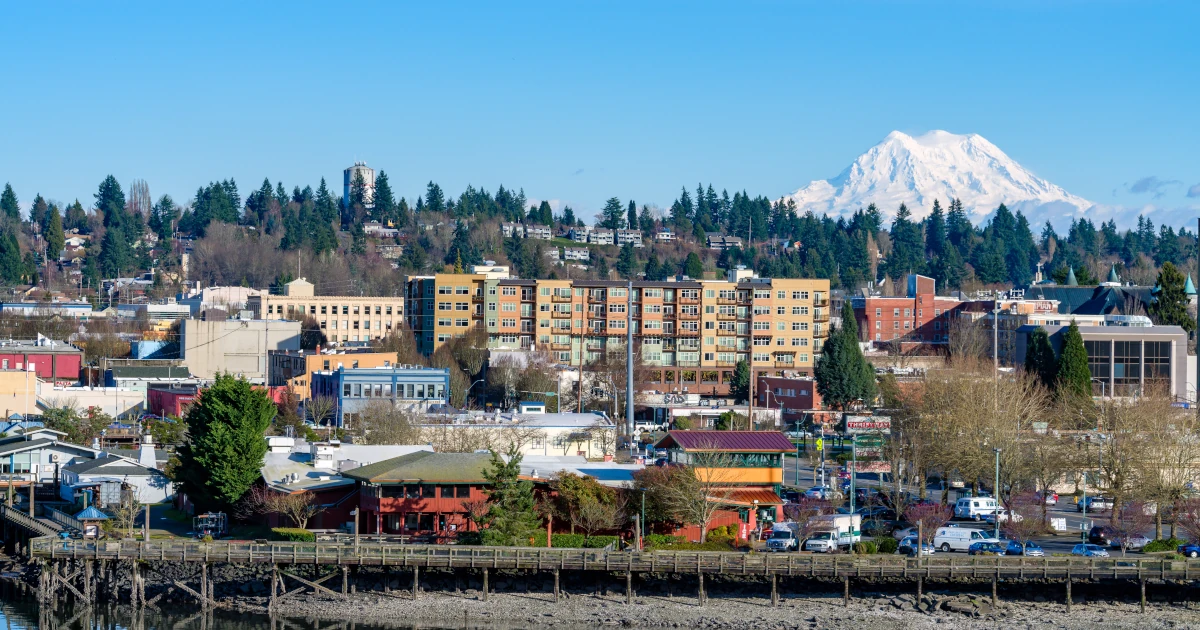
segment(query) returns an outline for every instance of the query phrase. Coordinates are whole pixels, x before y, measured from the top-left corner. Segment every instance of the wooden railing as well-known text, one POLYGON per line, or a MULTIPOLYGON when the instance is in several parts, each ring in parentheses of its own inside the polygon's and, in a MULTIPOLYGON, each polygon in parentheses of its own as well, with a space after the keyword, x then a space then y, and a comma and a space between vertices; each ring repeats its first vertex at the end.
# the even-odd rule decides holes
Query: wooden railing
POLYGON ((0 517, 12 523, 41 536, 53 536, 57 534, 57 530, 49 524, 43 521, 33 517, 15 508, 0 503, 0 517))
POLYGON ((45 516, 52 521, 66 528, 81 532, 85 529, 82 522, 70 515, 54 508, 50 506, 43 505, 41 508, 45 516))
POLYGON ((823 554, 672 551, 633 552, 590 549, 530 548, 439 545, 407 545, 361 542, 319 543, 220 541, 205 543, 200 541, 60 540, 46 537, 32 540, 31 552, 34 557, 55 558, 110 559, 180 562, 356 565, 549 570, 590 570, 686 573, 769 574, 834 578, 906 578, 929 577, 947 579, 992 578, 1041 580, 1086 579, 1200 579, 1200 561, 1149 558, 1015 557, 946 555, 918 558, 895 555, 827 555, 823 554))

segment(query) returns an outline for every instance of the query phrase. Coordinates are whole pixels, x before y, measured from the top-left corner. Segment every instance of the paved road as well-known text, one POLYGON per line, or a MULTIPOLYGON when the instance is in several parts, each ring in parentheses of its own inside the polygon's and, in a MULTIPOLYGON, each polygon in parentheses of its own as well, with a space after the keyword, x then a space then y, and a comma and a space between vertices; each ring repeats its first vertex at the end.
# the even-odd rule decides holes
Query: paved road
MULTIPOLYGON (((1111 516, 1111 512, 1080 514, 1075 503, 1068 497, 1064 497, 1057 506, 1050 506, 1048 513, 1049 519, 1062 518, 1066 520, 1066 528, 1057 535, 1040 537, 1035 540, 1048 553, 1069 553, 1075 544, 1081 542, 1081 528, 1085 533, 1093 524, 1104 525, 1111 516)), ((784 459, 784 486, 802 491, 819 484, 821 478, 807 462, 806 456, 799 465, 794 455, 784 459), (796 481, 797 470, 800 476, 798 485, 796 481)), ((859 473, 856 479, 856 487, 875 487, 879 485, 878 474, 859 473)), ((933 498, 939 498, 942 491, 941 486, 931 485, 927 487, 927 495, 933 498)), ((963 525, 975 526, 984 529, 989 528, 988 524, 964 520, 963 525)), ((825 484, 836 487, 838 482, 827 478, 825 484)), ((1153 530, 1145 532, 1147 537, 1153 538, 1153 530)), ((1120 554, 1119 550, 1109 550, 1115 555, 1120 554)), ((957 495, 951 491, 951 501, 957 495)), ((832 467, 832 462, 827 459, 827 463, 832 467)))

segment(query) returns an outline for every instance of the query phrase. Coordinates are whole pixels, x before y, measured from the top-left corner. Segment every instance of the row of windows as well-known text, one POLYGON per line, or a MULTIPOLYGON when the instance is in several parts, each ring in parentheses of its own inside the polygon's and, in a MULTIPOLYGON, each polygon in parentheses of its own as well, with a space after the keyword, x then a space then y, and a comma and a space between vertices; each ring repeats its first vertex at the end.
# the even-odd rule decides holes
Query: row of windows
MULTIPOLYGON (((372 325, 370 320, 341 320, 340 329, 345 330, 357 330, 361 328, 367 330, 372 329, 372 325)), ((320 325, 321 329, 339 330, 339 320, 321 320, 320 325)), ((379 330, 386 329, 391 331, 393 324, 391 321, 381 323, 376 320, 374 329, 379 330)))
POLYGON ((428 484, 413 484, 411 485, 389 485, 381 486, 380 493, 382 498, 402 499, 457 498, 469 498, 471 489, 470 485, 443 485, 439 486, 428 484))
MULTIPOLYGON (((407 399, 441 399, 445 397, 445 387, 441 384, 409 384, 396 384, 396 397, 407 399)), ((343 383, 343 397, 364 398, 392 398, 392 383, 375 384, 351 383, 343 383)))
MULTIPOLYGON (((306 306, 302 304, 298 305, 288 304, 286 308, 288 313, 310 314, 314 315, 318 314, 339 314, 339 305, 309 305, 306 311, 306 306)), ((340 305, 340 315, 361 314, 370 315, 373 309, 370 305, 362 306, 360 311, 360 305, 340 305)), ((374 315, 393 315, 393 305, 374 305, 374 315)), ((283 314, 285 305, 268 304, 267 314, 283 314)), ((395 314, 402 315, 402 306, 395 305, 395 314)))

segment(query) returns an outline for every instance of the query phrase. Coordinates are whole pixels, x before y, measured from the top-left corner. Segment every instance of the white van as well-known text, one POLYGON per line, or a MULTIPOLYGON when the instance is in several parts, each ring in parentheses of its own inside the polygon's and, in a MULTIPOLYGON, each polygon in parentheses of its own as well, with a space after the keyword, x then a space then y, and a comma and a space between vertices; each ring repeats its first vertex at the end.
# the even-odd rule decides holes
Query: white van
POLYGON ((981 530, 963 527, 941 527, 936 531, 933 543, 934 548, 943 552, 956 551, 967 551, 971 544, 978 542, 1000 542, 995 538, 981 530))
POLYGON ((988 497, 970 497, 957 499, 954 510, 954 516, 958 518, 968 518, 976 520, 980 520, 984 515, 991 515, 995 513, 999 506, 996 499, 988 497))

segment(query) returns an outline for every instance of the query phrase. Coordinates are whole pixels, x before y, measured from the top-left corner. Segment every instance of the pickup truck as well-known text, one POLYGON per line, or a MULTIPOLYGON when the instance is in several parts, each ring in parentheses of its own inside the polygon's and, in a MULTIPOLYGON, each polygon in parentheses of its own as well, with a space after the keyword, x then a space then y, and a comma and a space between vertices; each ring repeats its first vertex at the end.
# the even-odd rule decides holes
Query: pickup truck
POLYGON ((771 535, 766 542, 767 549, 771 551, 796 551, 799 547, 799 524, 792 522, 783 522, 781 523, 775 523, 772 529, 771 535))

